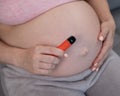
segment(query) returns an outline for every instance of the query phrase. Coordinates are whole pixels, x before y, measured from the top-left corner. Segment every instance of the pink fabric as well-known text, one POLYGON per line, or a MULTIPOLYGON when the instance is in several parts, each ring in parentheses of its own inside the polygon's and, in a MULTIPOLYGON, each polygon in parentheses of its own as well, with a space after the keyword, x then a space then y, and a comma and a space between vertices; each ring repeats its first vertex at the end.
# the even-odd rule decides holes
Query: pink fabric
POLYGON ((44 12, 45 12, 50 9, 62 4, 74 1, 77 1, 75 0, 0 0, 0 23, 2 23, 10 25, 15 25, 24 23, 43 13, 44 12))

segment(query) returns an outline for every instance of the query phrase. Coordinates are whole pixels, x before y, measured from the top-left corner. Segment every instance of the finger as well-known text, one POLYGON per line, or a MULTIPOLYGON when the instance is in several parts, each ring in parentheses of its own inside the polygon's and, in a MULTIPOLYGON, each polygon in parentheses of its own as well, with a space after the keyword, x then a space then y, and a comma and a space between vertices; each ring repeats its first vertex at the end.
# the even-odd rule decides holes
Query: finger
POLYGON ((102 41, 101 42, 105 40, 107 36, 109 31, 108 30, 108 29, 103 26, 101 26, 101 31, 98 36, 98 40, 102 41))
POLYGON ((98 68, 98 63, 94 63, 91 67, 91 70, 94 71, 98 68))
POLYGON ((59 60, 58 57, 53 56, 49 55, 42 55, 39 57, 39 61, 42 62, 52 64, 58 64, 60 62, 60 58, 59 60))
POLYGON ((103 43, 103 46, 100 52, 99 53, 99 54, 96 58, 94 62, 92 67, 91 68, 93 71, 100 67, 101 63, 102 65, 102 61, 104 61, 105 57, 106 57, 108 52, 110 49, 109 42, 107 41, 103 43))
POLYGON ((38 64, 38 68, 36 69, 39 69, 50 70, 55 68, 55 65, 53 64, 49 64, 41 62, 38 64))
POLYGON ((59 48, 47 46, 38 46, 37 50, 39 51, 37 52, 48 55, 52 55, 56 56, 61 57, 64 55, 64 51, 60 50, 59 48))
POLYGON ((38 69, 33 71, 35 72, 33 73, 40 75, 47 75, 52 71, 50 70, 38 69))

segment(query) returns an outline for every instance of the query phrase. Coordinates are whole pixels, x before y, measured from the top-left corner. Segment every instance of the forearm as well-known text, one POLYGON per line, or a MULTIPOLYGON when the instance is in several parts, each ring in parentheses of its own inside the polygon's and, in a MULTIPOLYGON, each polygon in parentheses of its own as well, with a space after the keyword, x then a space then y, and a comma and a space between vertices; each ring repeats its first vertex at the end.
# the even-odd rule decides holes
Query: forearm
POLYGON ((0 23, 0 38, 6 34, 8 34, 10 31, 14 26, 11 26, 3 24, 0 23))
POLYGON ((8 45, 1 41, 0 42, 0 63, 3 64, 10 64, 15 66, 19 66, 19 62, 18 64, 19 60, 19 58, 22 51, 23 53, 23 49, 16 48, 8 45))
POLYGON ((3 26, 5 27, 1 29, 3 30, 0 32, 0 36, 1 40, 5 42, 7 44, 11 46, 13 46, 22 48, 24 48, 22 47, 27 48, 25 47, 24 46, 26 45, 21 42, 23 42, 28 39, 26 37, 27 34, 29 38, 29 34, 31 37, 33 35, 34 36, 32 32, 33 31, 38 31, 36 30, 32 30, 35 28, 31 26, 35 25, 30 23, 32 21, 28 22, 27 23, 15 26, 11 26, 9 27, 8 25, 9 28, 6 28, 7 26, 3 26), (22 44, 24 45, 21 45, 22 44))
POLYGON ((110 11, 107 0, 86 0, 94 9, 96 12, 100 20, 100 22, 103 22, 108 20, 113 19, 113 18, 110 11))

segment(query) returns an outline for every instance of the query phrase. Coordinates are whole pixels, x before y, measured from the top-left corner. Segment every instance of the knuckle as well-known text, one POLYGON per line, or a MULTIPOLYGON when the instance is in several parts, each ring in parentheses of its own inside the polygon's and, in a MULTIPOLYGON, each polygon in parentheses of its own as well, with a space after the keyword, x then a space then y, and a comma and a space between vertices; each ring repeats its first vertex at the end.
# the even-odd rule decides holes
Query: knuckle
POLYGON ((59 57, 60 55, 60 57, 64 55, 64 51, 60 49, 58 49, 57 53, 59 57))
POLYGON ((53 63, 55 58, 56 57, 50 56, 48 59, 50 63, 53 63))
POLYGON ((41 75, 46 75, 50 73, 51 72, 51 68, 52 70, 54 66, 52 65, 54 64, 46 64, 45 66, 45 64, 43 65, 47 68, 43 68, 42 66, 43 69, 40 68, 38 64, 36 64, 33 66, 33 70, 32 68, 31 73, 41 75))
POLYGON ((54 63, 52 64, 58 64, 60 60, 58 57, 53 56, 49 55, 48 57, 47 55, 45 56, 42 57, 42 55, 39 61, 42 61, 48 63, 52 63, 50 64, 54 63))
POLYGON ((59 59, 56 57, 51 57, 50 61, 52 62, 50 63, 57 64, 59 63, 59 59))
POLYGON ((53 64, 48 64, 44 63, 44 65, 43 63, 41 68, 45 69, 46 70, 54 69, 55 67, 55 65, 53 64))
POLYGON ((57 58, 55 58, 53 62, 55 64, 57 64, 61 61, 57 58))
POLYGON ((62 52, 62 50, 58 48, 50 47, 49 49, 50 53, 51 53, 57 56, 61 56, 59 57, 63 56, 64 52, 63 50, 62 52))

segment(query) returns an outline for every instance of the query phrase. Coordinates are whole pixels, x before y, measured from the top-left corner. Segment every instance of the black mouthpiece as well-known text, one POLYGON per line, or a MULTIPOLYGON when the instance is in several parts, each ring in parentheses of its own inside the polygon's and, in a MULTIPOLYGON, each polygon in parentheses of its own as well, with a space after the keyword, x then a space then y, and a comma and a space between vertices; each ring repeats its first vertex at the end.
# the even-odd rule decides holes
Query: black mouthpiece
POLYGON ((67 40, 71 43, 69 44, 73 44, 76 40, 76 39, 74 36, 70 36, 67 40))

